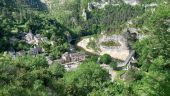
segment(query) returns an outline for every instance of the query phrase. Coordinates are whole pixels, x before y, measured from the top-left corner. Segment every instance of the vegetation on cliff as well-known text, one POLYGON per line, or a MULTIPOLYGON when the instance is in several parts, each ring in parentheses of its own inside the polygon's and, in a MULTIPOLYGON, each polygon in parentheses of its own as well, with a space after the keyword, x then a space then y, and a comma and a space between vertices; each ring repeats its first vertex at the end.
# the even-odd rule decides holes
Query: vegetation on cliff
MULTIPOLYGON (((146 11, 145 7, 141 5, 132 6, 121 3, 121 5, 117 6, 108 5, 103 9, 94 8, 91 12, 87 8, 89 2, 94 1, 98 2, 98 0, 88 0, 80 3, 81 0, 66 0, 69 2, 59 2, 60 0, 56 0, 55 4, 60 4, 60 8, 55 5, 53 10, 49 10, 49 6, 47 6, 38 0, 36 1, 28 0, 28 3, 24 0, 0 0, 0 67, 0 95, 5 96, 78 96, 169 96, 170 94, 169 90, 170 76, 170 52, 170 6, 168 1, 162 2, 159 0, 145 0, 140 3, 145 4, 150 3, 155 1, 159 6, 153 10, 146 11), (74 39, 84 36, 95 34, 98 34, 103 31, 107 33, 114 32, 120 32, 128 20, 136 20, 135 24, 133 26, 141 28, 141 31, 147 30, 150 35, 144 39, 136 42, 133 48, 137 54, 137 63, 134 69, 128 70, 125 75, 124 81, 119 79, 111 83, 109 72, 108 72, 100 67, 100 63, 105 63, 114 68, 118 65, 110 56, 106 54, 100 57, 99 63, 98 62, 97 64, 98 58, 94 56, 81 63, 77 69, 73 71, 66 71, 63 65, 56 63, 49 66, 44 56, 49 55, 55 58, 59 58, 63 52, 68 51, 70 43, 68 39, 70 35, 74 39), (39 46, 44 48, 46 54, 33 55, 27 54, 25 55, 12 57, 9 53, 11 51, 27 51, 33 48, 34 44, 29 44, 19 37, 22 33, 26 34, 30 32, 35 35, 39 34, 43 37, 46 37, 47 41, 53 41, 52 44, 42 42, 39 46), (87 20, 84 20, 81 15, 82 13, 82 9, 85 9, 87 16, 87 20), (15 38, 16 42, 11 43, 11 38, 15 38), (51 12, 55 13, 48 15, 46 14, 51 12)), ((116 45, 112 42, 107 42, 106 45, 116 45)), ((90 45, 94 47, 96 42, 92 42, 90 45)))

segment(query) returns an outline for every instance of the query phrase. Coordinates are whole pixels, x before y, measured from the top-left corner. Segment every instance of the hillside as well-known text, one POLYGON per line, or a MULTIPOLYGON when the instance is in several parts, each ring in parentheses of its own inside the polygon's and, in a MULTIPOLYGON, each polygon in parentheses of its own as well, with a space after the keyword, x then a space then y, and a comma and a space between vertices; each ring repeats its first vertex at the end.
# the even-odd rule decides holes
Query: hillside
POLYGON ((169 0, 0 0, 0 71, 0 96, 170 96, 169 87, 170 79, 170 32, 170 4, 169 0))

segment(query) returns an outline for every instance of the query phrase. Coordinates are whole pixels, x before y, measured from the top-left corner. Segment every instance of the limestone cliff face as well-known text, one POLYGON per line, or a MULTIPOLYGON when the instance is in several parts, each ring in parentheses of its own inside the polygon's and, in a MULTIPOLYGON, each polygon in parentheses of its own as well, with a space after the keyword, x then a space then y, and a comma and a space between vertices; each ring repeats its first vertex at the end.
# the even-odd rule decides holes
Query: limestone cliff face
POLYGON ((50 10, 52 7, 52 1, 50 0, 39 0, 46 5, 47 5, 47 6, 50 10))
POLYGON ((139 4, 140 2, 140 0, 123 0, 124 2, 124 3, 134 6, 139 4))

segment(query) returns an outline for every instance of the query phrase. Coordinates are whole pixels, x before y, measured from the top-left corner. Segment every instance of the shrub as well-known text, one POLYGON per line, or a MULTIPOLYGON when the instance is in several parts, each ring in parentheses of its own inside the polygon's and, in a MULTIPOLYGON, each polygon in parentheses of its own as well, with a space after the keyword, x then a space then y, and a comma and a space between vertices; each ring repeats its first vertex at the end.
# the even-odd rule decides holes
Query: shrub
POLYGON ((100 61, 98 62, 108 64, 110 63, 112 59, 110 55, 106 54, 105 54, 100 57, 100 61))

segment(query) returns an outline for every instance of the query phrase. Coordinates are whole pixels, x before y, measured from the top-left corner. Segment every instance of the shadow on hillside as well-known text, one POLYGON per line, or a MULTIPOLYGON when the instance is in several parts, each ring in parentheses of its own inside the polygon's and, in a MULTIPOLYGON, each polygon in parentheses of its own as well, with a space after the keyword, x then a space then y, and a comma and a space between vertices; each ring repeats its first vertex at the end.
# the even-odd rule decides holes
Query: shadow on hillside
POLYGON ((42 3, 41 0, 24 0, 26 4, 26 5, 30 6, 30 7, 40 11, 48 11, 48 9, 46 5, 47 4, 42 3))
POLYGON ((41 0, 3 0, 5 1, 1 1, 0 3, 4 4, 6 7, 13 8, 13 9, 16 8, 21 8, 19 7, 25 8, 29 8, 40 11, 48 11, 48 9, 46 5, 47 4, 42 3, 41 0))

